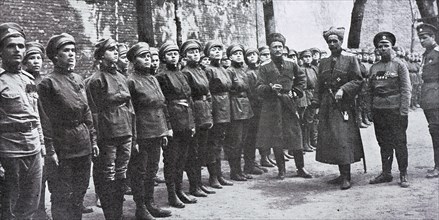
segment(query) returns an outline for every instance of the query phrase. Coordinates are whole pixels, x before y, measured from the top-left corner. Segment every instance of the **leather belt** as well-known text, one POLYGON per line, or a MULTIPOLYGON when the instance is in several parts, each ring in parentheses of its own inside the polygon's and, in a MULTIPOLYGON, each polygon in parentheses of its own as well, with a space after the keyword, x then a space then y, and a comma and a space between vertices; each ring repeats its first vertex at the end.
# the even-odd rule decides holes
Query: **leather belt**
POLYGON ((238 92, 234 93, 230 93, 231 96, 240 97, 247 97, 247 92, 238 92))
POLYGON ((193 100, 199 100, 206 101, 207 100, 207 96, 206 95, 203 95, 199 96, 193 97, 193 100))
POLYGON ((188 107, 189 107, 189 101, 186 99, 177 99, 169 101, 173 104, 178 105, 182 105, 188 107))
POLYGON ((80 125, 84 123, 84 121, 82 120, 77 120, 63 121, 59 120, 53 123, 53 124, 57 126, 65 127, 70 128, 78 127, 80 125))
POLYGON ((376 96, 383 98, 388 97, 394 95, 401 94, 397 91, 390 91, 392 92, 382 93, 375 93, 376 96))
POLYGON ((29 121, 31 122, 17 123, 13 123, 1 124, 0 129, 0 133, 6 133, 23 132, 27 132, 31 131, 36 128, 37 128, 37 122, 35 121, 29 121))

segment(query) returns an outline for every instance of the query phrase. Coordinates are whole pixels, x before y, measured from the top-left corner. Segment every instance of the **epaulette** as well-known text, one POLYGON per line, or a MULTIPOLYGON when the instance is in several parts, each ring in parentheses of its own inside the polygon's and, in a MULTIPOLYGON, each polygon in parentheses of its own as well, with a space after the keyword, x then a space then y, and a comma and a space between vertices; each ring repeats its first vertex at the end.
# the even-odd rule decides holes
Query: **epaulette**
POLYGON ((356 56, 354 54, 347 52, 343 50, 342 49, 341 55, 353 57, 356 56))
POLYGON ((21 70, 21 73, 26 76, 30 78, 31 80, 35 80, 34 76, 27 72, 28 71, 21 70))

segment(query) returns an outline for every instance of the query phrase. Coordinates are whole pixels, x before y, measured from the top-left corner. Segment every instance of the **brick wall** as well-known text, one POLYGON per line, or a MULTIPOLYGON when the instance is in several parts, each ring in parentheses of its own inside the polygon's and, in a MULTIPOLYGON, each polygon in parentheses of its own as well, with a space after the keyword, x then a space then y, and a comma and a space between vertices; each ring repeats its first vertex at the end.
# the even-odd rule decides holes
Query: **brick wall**
MULTIPOLYGON (((233 43, 240 43, 247 46, 257 47, 256 12, 256 6, 255 1, 235 0, 177 0, 177 15, 181 22, 181 33, 183 42, 188 39, 197 39, 204 43, 205 42, 212 39, 217 39, 221 41, 226 45, 233 43)), ((175 42, 177 38, 175 19, 175 6, 173 1, 153 0, 154 6, 153 16, 155 37, 155 44, 160 45, 164 42, 170 40, 175 42)), ((260 10, 262 14, 262 6, 260 10)))
MULTIPOLYGON (((135 13, 135 9, 133 1, 125 1, 119 0, 115 1, 75 0, 52 0, 48 1, 38 0, 3 0, 0 4, 0 22, 15 22, 21 25, 25 30, 28 42, 36 40, 45 45, 52 35, 66 32, 74 36, 77 42, 77 61, 76 72, 86 76, 92 74, 94 44, 99 39, 103 37, 112 37, 122 42, 132 43, 137 41, 137 23, 135 13)), ((52 68, 51 62, 46 59, 43 68, 44 73, 50 72, 52 68)))
MULTIPOLYGON (((16 22, 23 26, 27 35, 27 40, 37 40, 45 45, 52 35, 66 32, 73 35, 77 42, 77 62, 76 71, 86 77, 93 72, 92 68, 94 60, 93 55, 94 45, 98 39, 105 37, 111 37, 121 42, 130 44, 138 42, 135 0, 1 0, 0 5, 0 22, 16 22)), ((177 0, 177 14, 181 21, 181 35, 183 41, 196 38, 203 42, 212 39, 218 39, 227 45, 237 42, 249 46, 257 46, 257 25, 255 0, 177 0)), ((156 45, 160 45, 164 42, 169 40, 176 41, 177 36, 176 29, 174 0, 151 0, 153 7, 153 26, 150 31, 154 31, 154 38, 156 45)), ((51 72, 52 63, 46 59, 43 68, 43 73, 51 72)))

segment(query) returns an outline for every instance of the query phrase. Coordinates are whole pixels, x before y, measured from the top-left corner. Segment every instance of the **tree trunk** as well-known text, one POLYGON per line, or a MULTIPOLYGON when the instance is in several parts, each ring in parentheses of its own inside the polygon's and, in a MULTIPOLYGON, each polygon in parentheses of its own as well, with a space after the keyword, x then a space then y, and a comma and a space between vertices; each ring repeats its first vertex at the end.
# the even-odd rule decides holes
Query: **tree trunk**
POLYGON ((359 48, 360 42, 361 33, 363 17, 364 17, 365 3, 366 5, 367 0, 355 0, 354 5, 351 16, 351 24, 348 39, 348 48, 359 48))
MULTIPOLYGON (((436 27, 438 27, 438 18, 434 10, 434 4, 435 0, 416 0, 417 5, 420 12, 422 22, 431 24, 435 26, 436 27)), ((439 9, 439 4, 438 7, 439 9)))
POLYGON ((173 1, 174 5, 175 23, 176 25, 176 37, 177 45, 180 47, 182 44, 182 32, 181 21, 178 15, 178 0, 175 0, 173 1))
POLYGON ((137 25, 138 25, 138 36, 139 42, 146 42, 152 47, 156 46, 155 45, 153 23, 152 16, 153 18, 152 11, 153 11, 152 4, 152 0, 136 0, 137 25))

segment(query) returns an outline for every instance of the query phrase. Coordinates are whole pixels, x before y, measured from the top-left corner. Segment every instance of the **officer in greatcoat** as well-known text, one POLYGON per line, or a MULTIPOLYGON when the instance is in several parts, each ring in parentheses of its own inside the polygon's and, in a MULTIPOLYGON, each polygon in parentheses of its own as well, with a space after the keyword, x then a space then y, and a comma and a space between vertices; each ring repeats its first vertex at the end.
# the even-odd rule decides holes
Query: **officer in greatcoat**
POLYGON ((266 149, 273 147, 275 158, 279 170, 278 179, 284 179, 285 175, 285 162, 283 149, 287 149, 293 152, 295 162, 298 176, 306 178, 313 178, 304 168, 304 164, 302 138, 299 115, 297 111, 297 99, 303 96, 303 89, 306 82, 306 77, 304 73, 297 64, 282 57, 282 51, 285 45, 285 37, 279 33, 271 33, 268 38, 268 42, 271 54, 271 61, 262 65, 261 64, 257 86, 258 95, 262 98, 262 106, 258 130, 258 134, 256 146, 261 149, 266 149))
POLYGON ((328 182, 331 184, 340 184, 341 189, 347 189, 351 187, 350 181, 351 179, 350 164, 359 161, 364 156, 360 132, 356 121, 355 102, 355 97, 359 93, 363 80, 358 62, 356 57, 344 53, 341 47, 343 40, 345 28, 331 28, 327 31, 323 31, 323 36, 326 41, 331 52, 331 56, 327 58, 322 59, 319 65, 318 81, 313 98, 313 106, 319 108, 318 141, 317 140, 316 160, 323 163, 331 164, 335 164, 339 166, 340 176, 328 182))

